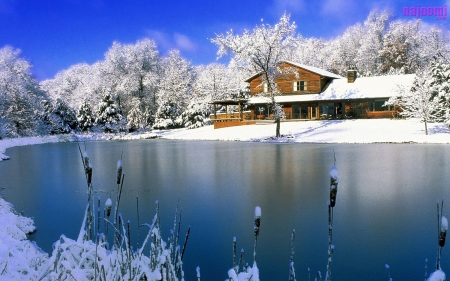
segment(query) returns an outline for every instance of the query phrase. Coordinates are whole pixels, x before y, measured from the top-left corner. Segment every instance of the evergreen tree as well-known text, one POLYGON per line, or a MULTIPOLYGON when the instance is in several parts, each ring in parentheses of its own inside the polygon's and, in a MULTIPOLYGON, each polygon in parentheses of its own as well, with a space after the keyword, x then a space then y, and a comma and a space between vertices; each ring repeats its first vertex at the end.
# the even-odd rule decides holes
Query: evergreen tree
POLYGON ((93 127, 95 123, 95 116, 89 104, 86 100, 83 100, 82 104, 81 104, 76 117, 78 121, 79 127, 82 131, 86 131, 93 127))
POLYGON ((61 134, 70 133, 71 131, 76 129, 78 124, 75 113, 63 100, 57 99, 54 105, 48 101, 43 101, 44 113, 42 117, 44 124, 48 126, 48 133, 53 134, 61 134))
POLYGON ((96 123, 104 132, 113 133, 127 131, 126 120, 120 113, 119 107, 116 102, 112 97, 111 94, 105 94, 101 102, 99 103, 98 108, 96 123))

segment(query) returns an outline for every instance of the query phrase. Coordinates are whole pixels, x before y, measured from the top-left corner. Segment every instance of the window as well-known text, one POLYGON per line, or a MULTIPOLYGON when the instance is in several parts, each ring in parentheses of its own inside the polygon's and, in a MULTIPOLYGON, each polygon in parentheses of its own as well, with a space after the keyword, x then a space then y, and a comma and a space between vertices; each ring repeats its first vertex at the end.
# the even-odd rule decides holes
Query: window
POLYGON ((384 105, 387 100, 388 99, 377 99, 369 102, 369 111, 386 111, 393 110, 393 106, 384 106, 384 105))
POLYGON ((293 82, 293 89, 294 93, 296 91, 306 91, 307 89, 307 82, 305 81, 295 81, 297 82, 293 82))
POLYGON ((269 84, 265 83, 263 85, 263 92, 266 93, 268 92, 268 85, 269 84))

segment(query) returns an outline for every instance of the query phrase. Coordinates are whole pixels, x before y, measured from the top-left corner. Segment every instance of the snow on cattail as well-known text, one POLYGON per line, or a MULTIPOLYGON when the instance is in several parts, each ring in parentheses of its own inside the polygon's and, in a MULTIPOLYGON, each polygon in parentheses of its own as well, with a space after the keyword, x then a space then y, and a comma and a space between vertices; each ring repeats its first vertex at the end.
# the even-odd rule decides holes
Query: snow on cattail
POLYGON ((446 234, 448 229, 448 221, 446 217, 444 216, 442 216, 441 221, 441 225, 439 237, 439 246, 444 247, 446 238, 446 234))
POLYGON ((105 203, 105 208, 107 213, 107 217, 109 217, 111 212, 112 206, 112 200, 109 198, 108 198, 105 203))
POLYGON ((261 208, 258 206, 256 206, 254 216, 255 214, 254 230, 255 236, 258 236, 259 234, 260 228, 261 212, 261 208))
POLYGON ((122 175, 122 171, 123 167, 122 161, 120 158, 117 163, 117 184, 120 184, 122 175))
POLYGON ((435 270, 437 271, 433 272, 427 280, 428 281, 444 281, 446 280, 445 273, 441 270, 435 270))
POLYGON ((197 267, 196 269, 197 275, 197 277, 200 281, 200 267, 197 267))
POLYGON ((334 165, 330 170, 330 205, 331 207, 335 207, 336 201, 337 192, 338 180, 339 172, 338 174, 338 170, 334 165))

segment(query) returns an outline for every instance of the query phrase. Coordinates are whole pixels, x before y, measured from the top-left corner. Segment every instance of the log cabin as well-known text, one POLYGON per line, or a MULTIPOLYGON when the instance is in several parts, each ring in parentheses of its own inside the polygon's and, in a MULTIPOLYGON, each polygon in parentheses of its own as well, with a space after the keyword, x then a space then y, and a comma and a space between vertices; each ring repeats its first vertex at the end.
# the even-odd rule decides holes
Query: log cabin
MULTIPOLYGON (((287 69, 283 74, 276 77, 274 82, 280 95, 275 96, 275 101, 282 106, 285 120, 310 120, 333 119, 370 118, 392 118, 398 115, 397 108, 383 105, 389 98, 398 95, 400 89, 411 86, 415 76, 415 74, 366 77, 358 77, 356 70, 347 70, 347 78, 319 68, 288 61, 282 61, 279 65, 280 70, 287 69)), ((265 95, 270 89, 264 81, 262 73, 258 73, 244 81, 250 84, 250 98, 246 100, 239 100, 239 106, 246 103, 247 109, 243 118, 241 112, 238 120, 227 120, 228 116, 219 118, 215 110, 217 104, 238 105, 232 101, 213 101, 214 107, 214 113, 211 118, 217 128, 227 126, 227 124, 215 124, 219 122, 227 122, 232 127, 241 120, 241 125, 248 124, 250 120, 270 120, 274 118, 271 109, 271 99, 265 95)))
MULTIPOLYGON (((397 110, 390 106, 383 105, 391 97, 397 95, 400 88, 411 85, 415 74, 367 77, 357 77, 357 70, 348 70, 346 78, 322 69, 288 61, 280 62, 280 68, 290 67, 289 74, 278 76, 275 80, 275 85, 281 95, 275 96, 275 101, 283 106, 285 119, 310 120, 327 119, 362 118, 391 118, 397 116, 397 110), (292 73, 292 69, 297 70, 297 75, 292 73)), ((263 82, 262 74, 257 74, 245 80, 250 84, 250 97, 247 102, 253 119, 271 119, 270 99, 263 95, 268 89, 267 84, 263 82)))

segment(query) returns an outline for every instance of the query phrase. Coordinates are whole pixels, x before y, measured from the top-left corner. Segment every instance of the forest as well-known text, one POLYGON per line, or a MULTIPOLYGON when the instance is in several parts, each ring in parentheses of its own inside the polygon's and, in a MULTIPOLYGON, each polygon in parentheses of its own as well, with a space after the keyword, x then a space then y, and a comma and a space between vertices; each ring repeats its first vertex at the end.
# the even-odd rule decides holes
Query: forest
MULTIPOLYGON (((0 138, 86 132, 106 132, 110 133, 144 131, 155 129, 195 128, 210 124, 211 101, 219 99, 244 98, 248 96, 248 85, 243 81, 256 73, 254 65, 223 48, 220 40, 233 35, 229 32, 211 40, 218 48, 218 56, 229 56, 229 64, 214 63, 196 66, 181 56, 179 50, 170 50, 166 56, 161 55, 155 42, 150 38, 141 39, 134 44, 123 44, 115 41, 106 52, 103 59, 93 64, 79 63, 57 73, 53 79, 38 81, 34 78, 31 63, 21 57, 21 51, 11 46, 0 48, 0 138)), ((416 18, 395 19, 388 11, 372 10, 363 23, 358 23, 346 29, 341 36, 330 39, 305 37, 296 31, 297 26, 285 14, 279 21, 286 21, 291 29, 282 37, 283 50, 277 58, 317 67, 345 76, 348 69, 356 69, 359 77, 402 74, 416 74, 421 77, 433 76, 439 81, 439 89, 435 93, 446 107, 446 121, 450 120, 450 90, 448 82, 450 77, 450 30, 438 25, 429 25, 416 18)), ((258 30, 276 29, 278 25, 261 24, 255 27, 254 32, 246 31, 240 36, 234 37, 242 52, 246 52, 245 37, 256 36, 258 30)), ((416 85, 411 88, 418 93, 420 87, 416 85)), ((423 85, 426 81, 415 79, 423 85)))

